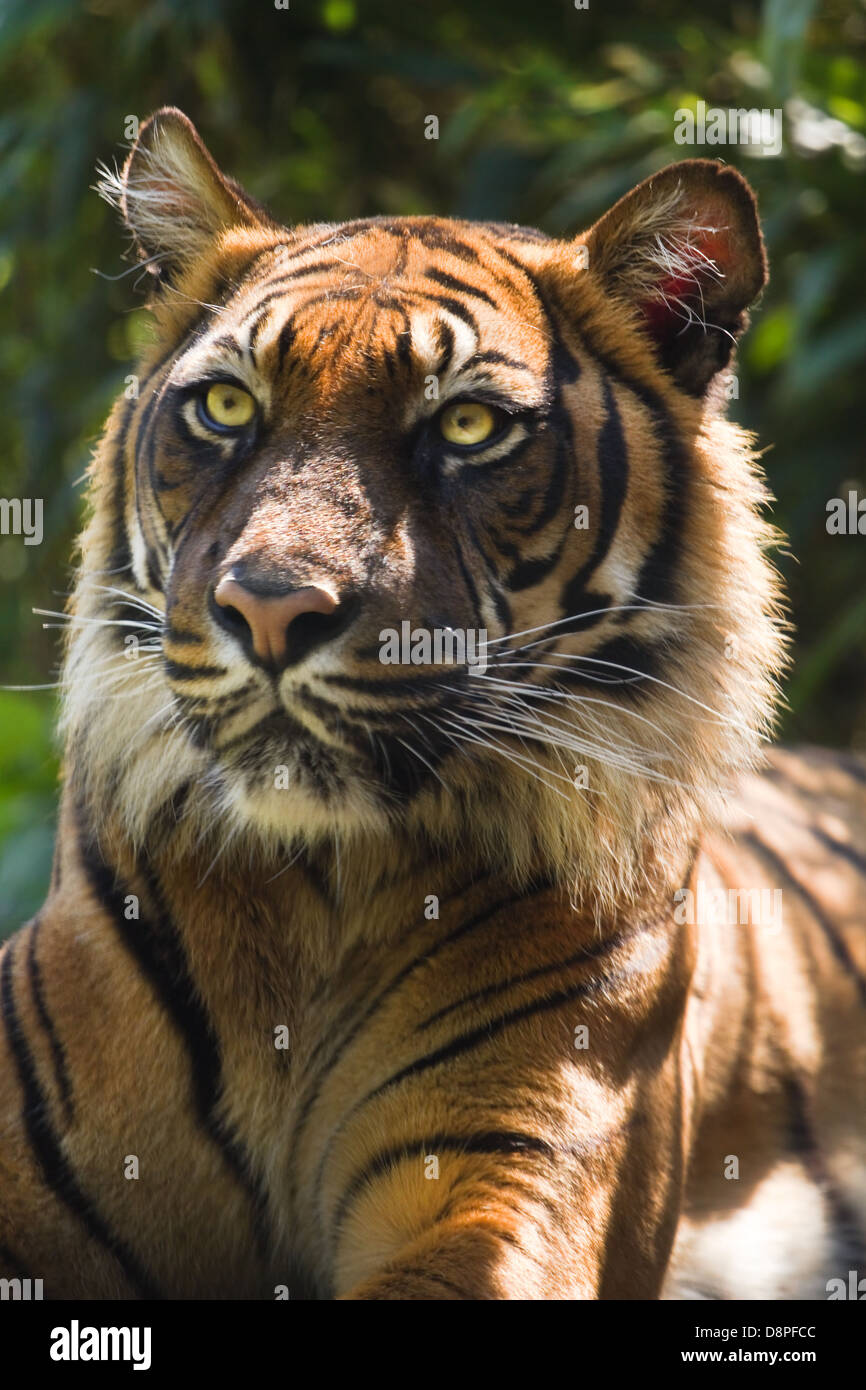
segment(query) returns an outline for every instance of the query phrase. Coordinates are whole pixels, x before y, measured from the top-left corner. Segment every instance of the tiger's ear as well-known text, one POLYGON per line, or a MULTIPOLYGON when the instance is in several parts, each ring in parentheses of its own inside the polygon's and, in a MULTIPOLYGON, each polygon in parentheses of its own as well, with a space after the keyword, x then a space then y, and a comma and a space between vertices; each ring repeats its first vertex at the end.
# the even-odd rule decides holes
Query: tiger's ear
POLYGON ((136 141, 120 174, 102 167, 98 192, 120 210, 139 254, 151 272, 170 282, 180 270, 196 261, 221 232, 236 225, 275 226, 268 213, 235 182, 220 171, 191 121, 178 108, 162 107, 142 125, 136 141))
POLYGON ((735 169, 710 160, 688 160, 669 166, 647 179, 616 203, 578 242, 587 247, 587 272, 599 278, 610 295, 630 303, 638 312, 662 362, 683 390, 699 396, 729 360, 737 338, 748 325, 747 310, 767 283, 767 263, 754 194, 745 179, 735 169))

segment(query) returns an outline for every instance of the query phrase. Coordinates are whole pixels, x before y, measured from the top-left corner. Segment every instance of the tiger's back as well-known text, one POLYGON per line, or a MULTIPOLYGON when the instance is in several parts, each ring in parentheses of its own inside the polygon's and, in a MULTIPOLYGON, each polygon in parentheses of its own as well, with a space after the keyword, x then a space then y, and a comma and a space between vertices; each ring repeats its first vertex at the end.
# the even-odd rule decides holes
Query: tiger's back
POLYGON ((859 758, 817 749, 777 750, 760 776, 751 776, 732 807, 728 831, 709 840, 698 876, 703 886, 704 964, 697 966, 688 1026, 696 1036, 689 1049, 705 1116, 694 1154, 688 1195, 665 1297, 778 1298, 827 1298, 832 1281, 866 1265, 866 1042, 862 1023, 866 992, 866 765, 859 758))

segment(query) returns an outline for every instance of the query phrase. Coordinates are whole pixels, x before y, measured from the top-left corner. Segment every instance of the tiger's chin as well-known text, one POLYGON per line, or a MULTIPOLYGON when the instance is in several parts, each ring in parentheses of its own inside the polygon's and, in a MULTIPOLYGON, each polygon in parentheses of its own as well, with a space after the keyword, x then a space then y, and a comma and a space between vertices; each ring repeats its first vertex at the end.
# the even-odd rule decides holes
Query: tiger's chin
POLYGON ((398 786, 390 783, 370 757, 368 761, 327 745, 288 718, 274 716, 227 754, 217 754, 227 809, 235 823, 269 841, 314 840, 337 833, 385 831, 393 827, 395 812, 405 803, 398 786))
POLYGON ((384 796, 358 773, 344 769, 335 769, 311 757, 305 749, 296 749, 274 767, 262 766, 260 770, 227 767, 222 775, 228 812, 234 822, 269 841, 316 840, 339 831, 386 830, 390 822, 384 796))
POLYGON ((336 833, 387 832, 390 822, 385 802, 357 776, 344 777, 329 787, 324 787, 318 779, 311 780, 301 764, 287 763, 284 781, 278 786, 267 786, 262 781, 230 771, 224 777, 226 811, 235 824, 271 845, 289 844, 299 840, 312 843, 331 837, 336 833))

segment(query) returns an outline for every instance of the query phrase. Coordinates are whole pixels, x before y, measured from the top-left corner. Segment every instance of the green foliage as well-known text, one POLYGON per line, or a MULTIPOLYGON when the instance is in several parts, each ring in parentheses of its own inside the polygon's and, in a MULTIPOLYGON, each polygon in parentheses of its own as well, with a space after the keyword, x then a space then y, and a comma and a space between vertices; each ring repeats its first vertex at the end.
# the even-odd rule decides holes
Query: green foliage
MULTIPOLYGON (((5 0, 0 19, 0 358, 2 495, 45 498, 45 542, 39 547, 0 537, 0 624, 5 635, 0 681, 18 684, 53 680, 56 633, 45 633, 30 609, 61 607, 80 510, 81 473, 143 329, 136 271, 123 277, 125 236, 91 189, 97 158, 122 158, 124 119, 173 102, 193 117, 219 161, 285 220, 334 220, 375 213, 432 212, 522 221, 556 234, 579 229, 654 168, 690 154, 719 154, 742 168, 760 194, 773 278, 743 354, 733 414, 771 446, 766 462, 793 557, 784 561, 799 638, 785 736, 845 745, 866 743, 865 538, 827 536, 824 506, 851 485, 866 491, 862 441, 862 375, 866 346, 862 222, 866 112, 866 17, 844 0, 770 0, 707 8, 656 0, 577 10, 567 0, 527 7, 525 0, 437 0, 437 5, 397 6, 390 0, 292 0, 288 10, 261 0, 5 0), (673 143, 674 112, 700 100, 722 107, 785 107, 785 148, 778 158, 757 158, 738 147, 687 149, 673 143), (440 120, 440 140, 424 139, 424 119, 434 113, 440 120)), ((53 800, 52 695, 4 696, 0 705, 0 931, 36 908, 47 880, 53 800)))
POLYGON ((0 768, 3 774, 0 789, 0 926, 12 928, 34 911, 44 897, 54 838, 57 766, 51 747, 51 703, 0 691, 0 768))

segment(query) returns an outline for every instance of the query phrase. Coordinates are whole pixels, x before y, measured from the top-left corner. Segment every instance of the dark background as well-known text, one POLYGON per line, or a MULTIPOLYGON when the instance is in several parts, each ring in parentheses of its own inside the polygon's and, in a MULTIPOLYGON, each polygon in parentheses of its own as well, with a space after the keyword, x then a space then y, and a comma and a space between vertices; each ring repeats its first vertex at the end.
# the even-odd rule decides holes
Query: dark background
MULTIPOLYGON (((0 20, 0 496, 44 498, 46 536, 40 548, 0 536, 0 683, 44 683, 56 675, 57 643, 30 609, 61 607, 82 506, 81 477, 99 430, 146 329, 136 274, 112 280, 128 266, 115 216, 91 190, 97 159, 122 159, 125 117, 176 103, 194 119, 218 161, 286 221, 345 219, 372 213, 428 213, 521 221, 557 235, 580 230, 645 175, 678 157, 718 155, 741 168, 758 191, 771 262, 772 281, 741 355, 733 417, 759 432, 790 553, 781 557, 798 634, 782 736, 866 748, 866 536, 828 536, 825 504, 855 486, 866 496, 863 438, 866 338, 863 214, 866 162, 866 12, 860 3, 783 0, 735 5, 594 0, 581 12, 571 0, 434 0, 293 0, 285 11, 268 0, 4 0, 0 20), (741 147, 685 147, 674 144, 675 112, 701 98, 710 106, 784 108, 784 150, 778 158, 758 158, 741 147), (439 141, 424 139, 425 116, 440 120, 439 141)), ((38 907, 46 888, 56 794, 53 693, 0 693, 0 935, 38 907)))

